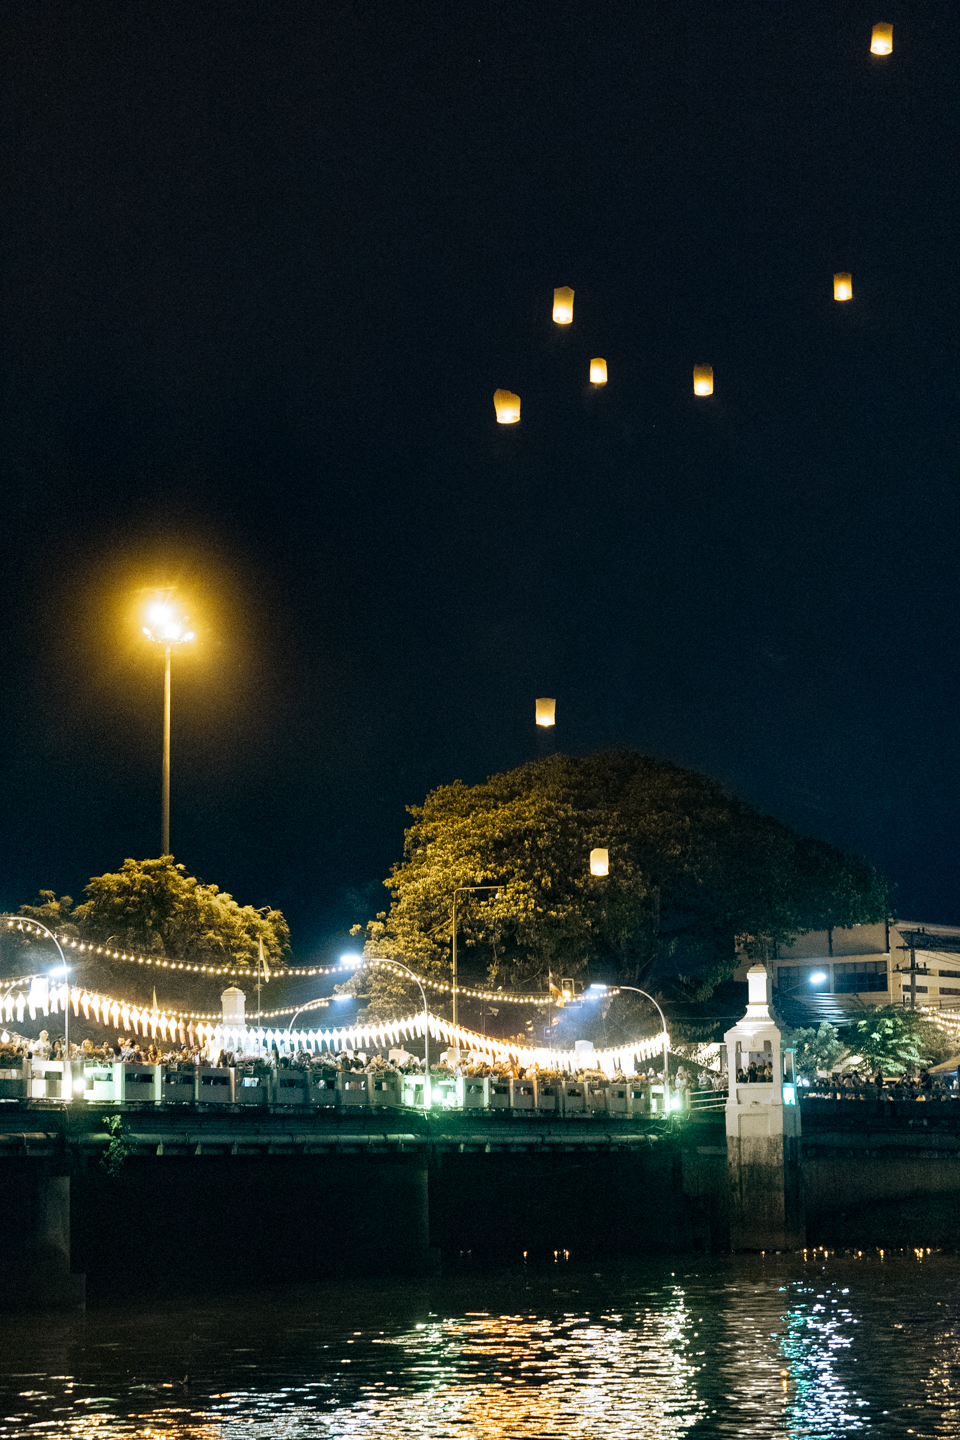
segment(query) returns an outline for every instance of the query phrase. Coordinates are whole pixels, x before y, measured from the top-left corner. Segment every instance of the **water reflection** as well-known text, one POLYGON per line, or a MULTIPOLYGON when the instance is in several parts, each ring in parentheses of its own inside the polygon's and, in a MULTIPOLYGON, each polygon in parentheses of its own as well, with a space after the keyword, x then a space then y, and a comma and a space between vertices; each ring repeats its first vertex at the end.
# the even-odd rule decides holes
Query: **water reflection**
POLYGON ((671 1262, 597 1274, 567 1270, 442 1280, 422 1287, 305 1288, 160 1309, 111 1308, 74 1320, 6 1319, 1 1326, 0 1436, 154 1437, 158 1440, 223 1440, 227 1437, 416 1437, 421 1440, 528 1440, 534 1436, 595 1440, 665 1440, 669 1437, 785 1436, 816 1440, 914 1435, 946 1440, 960 1434, 960 1335, 954 1301, 960 1268, 954 1259, 827 1259, 812 1255, 751 1261, 671 1262))

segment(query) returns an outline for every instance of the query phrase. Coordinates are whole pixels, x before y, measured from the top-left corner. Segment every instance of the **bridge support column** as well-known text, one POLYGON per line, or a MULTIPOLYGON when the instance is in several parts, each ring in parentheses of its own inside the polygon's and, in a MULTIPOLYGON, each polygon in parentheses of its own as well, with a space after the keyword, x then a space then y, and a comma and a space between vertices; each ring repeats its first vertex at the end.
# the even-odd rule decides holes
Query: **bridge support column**
POLYGON ((731 1248, 736 1251, 795 1250, 806 1242, 802 1199, 801 1130, 792 1052, 782 1048, 780 1028, 769 1012, 768 978, 765 967, 757 964, 748 973, 749 992, 747 1013, 726 1035, 729 1090, 726 1112, 731 1248))
POLYGON ((361 1171, 367 1223, 360 1238, 361 1264, 376 1273, 410 1275, 421 1275, 435 1272, 439 1267, 439 1252, 430 1248, 428 1165, 426 1156, 421 1154, 401 1154, 381 1159, 364 1161, 361 1171))
POLYGON ((30 1165, 23 1168, 16 1177, 9 1176, 3 1224, 0 1228, 0 1307, 16 1310, 83 1310, 85 1303, 85 1276, 70 1273, 70 1176, 65 1174, 51 1174, 45 1167, 30 1165))

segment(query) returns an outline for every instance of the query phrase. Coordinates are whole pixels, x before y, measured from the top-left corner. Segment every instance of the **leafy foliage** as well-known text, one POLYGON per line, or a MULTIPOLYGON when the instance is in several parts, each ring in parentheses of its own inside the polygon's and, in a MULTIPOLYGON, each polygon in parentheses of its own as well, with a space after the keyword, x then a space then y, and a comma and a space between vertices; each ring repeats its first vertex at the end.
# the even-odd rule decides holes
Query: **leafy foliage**
MULTIPOLYGON (((489 982, 545 988, 549 975, 577 977, 593 961, 622 983, 646 983, 650 976, 687 977, 688 992, 705 997, 734 970, 739 951, 764 956, 772 944, 828 924, 843 926, 886 918, 888 888, 871 866, 763 815, 704 776, 627 751, 609 751, 582 758, 554 755, 470 787, 458 782, 438 788, 410 812, 415 822, 406 832, 404 858, 385 883, 391 892, 391 908, 366 927, 366 953, 400 958, 417 970, 448 974, 454 887, 497 883, 496 894, 461 895, 459 913, 463 958, 485 967, 489 982), (588 852, 598 846, 610 850, 609 877, 589 875, 588 852)), ((377 1014, 395 1013, 412 1002, 406 985, 373 972, 366 976, 377 1014)))
POLYGON ((850 1026, 850 1047, 861 1056, 868 1067, 881 1069, 885 1074, 899 1075, 924 1064, 939 1061, 951 1050, 949 1039, 922 1011, 892 1005, 877 1008, 850 1026))
POLYGON ((73 908, 69 895, 57 900, 54 891, 40 891, 40 904, 21 907, 21 912, 59 930, 70 928, 82 939, 148 955, 161 954, 193 963, 228 963, 253 967, 261 939, 268 960, 280 964, 289 951, 289 930, 281 911, 240 906, 232 896, 187 874, 184 866, 174 862, 172 855, 155 859, 125 860, 120 870, 92 878, 84 890, 89 899, 73 908))
POLYGON ((823 1021, 818 1028, 801 1028, 785 1031, 783 1040, 784 1048, 794 1047, 797 1073, 805 1078, 814 1079, 818 1071, 829 1072, 850 1047, 841 1040, 839 1030, 829 1022, 823 1021))

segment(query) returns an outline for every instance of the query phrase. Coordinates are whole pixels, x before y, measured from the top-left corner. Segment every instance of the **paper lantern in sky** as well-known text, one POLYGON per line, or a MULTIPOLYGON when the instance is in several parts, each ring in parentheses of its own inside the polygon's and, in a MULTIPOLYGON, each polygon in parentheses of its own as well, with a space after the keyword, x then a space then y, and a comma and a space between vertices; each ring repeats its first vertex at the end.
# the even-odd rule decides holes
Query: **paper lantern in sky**
POLYGON ((871 37, 871 53, 878 55, 888 55, 892 53, 893 45, 893 24, 886 22, 879 22, 873 26, 871 37))
POLYGON ((590 873, 595 876, 607 876, 609 873, 609 853, 607 848, 593 848, 590 853, 590 873))
POLYGON ((555 726, 555 718, 556 700, 552 698, 537 698, 536 703, 536 725, 547 728, 555 726))
POLYGON ((499 389, 493 394, 497 420, 498 424, 512 424, 520 421, 520 397, 506 389, 499 389))
POLYGON ((608 379, 607 370, 607 364, 605 359, 599 358, 591 359, 590 366, 590 382, 598 386, 606 384, 608 379))
POLYGON ((848 301, 852 299, 852 278, 850 273, 840 272, 834 274, 834 299, 837 301, 848 301))
POLYGON ((552 316, 554 322, 560 325, 572 324, 573 314, 574 290, 565 286, 554 289, 554 300, 552 316))
POLYGON ((694 394, 698 396, 707 396, 712 395, 714 387, 712 366, 706 365, 695 365, 693 373, 693 382, 694 394))

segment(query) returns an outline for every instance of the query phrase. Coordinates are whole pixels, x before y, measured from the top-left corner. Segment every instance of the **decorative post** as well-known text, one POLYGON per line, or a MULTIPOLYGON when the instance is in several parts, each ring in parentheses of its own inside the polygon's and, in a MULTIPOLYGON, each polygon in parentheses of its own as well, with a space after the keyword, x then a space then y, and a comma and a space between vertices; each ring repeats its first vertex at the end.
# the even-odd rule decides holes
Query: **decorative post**
POLYGON ((792 1050, 783 1048, 781 1030, 769 1009, 769 983, 765 965, 754 965, 748 973, 748 1008, 740 1022, 725 1034, 729 1088, 726 1109, 726 1126, 730 1203, 731 1249, 788 1251, 800 1248, 806 1243, 801 1184, 801 1127, 792 1050))

